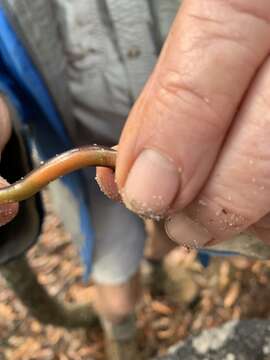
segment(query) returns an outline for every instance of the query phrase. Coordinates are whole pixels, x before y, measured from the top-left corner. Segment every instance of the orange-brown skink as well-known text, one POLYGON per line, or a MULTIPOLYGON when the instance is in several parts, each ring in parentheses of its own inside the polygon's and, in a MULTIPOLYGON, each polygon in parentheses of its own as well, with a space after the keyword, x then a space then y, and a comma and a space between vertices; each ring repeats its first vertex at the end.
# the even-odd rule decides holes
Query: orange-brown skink
POLYGON ((116 151, 112 149, 98 146, 87 146, 68 151, 49 160, 20 180, 6 187, 0 188, 0 204, 14 202, 18 202, 27 199, 43 189, 47 185, 58 178, 76 170, 86 167, 95 166, 108 167, 114 169, 116 161, 116 151))

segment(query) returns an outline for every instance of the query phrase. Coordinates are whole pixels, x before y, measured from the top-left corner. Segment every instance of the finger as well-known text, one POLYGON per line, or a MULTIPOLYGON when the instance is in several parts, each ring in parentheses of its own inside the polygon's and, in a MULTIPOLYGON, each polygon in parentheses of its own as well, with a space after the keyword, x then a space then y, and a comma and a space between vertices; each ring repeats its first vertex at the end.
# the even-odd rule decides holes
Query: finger
MULTIPOLYGON (((0 205, 0 226, 6 225, 9 222, 15 217, 18 211, 18 204, 14 203, 9 203, 11 204, 0 205)), ((0 178, 0 188, 8 185, 8 182, 4 179, 1 176, 0 178)))
MULTIPOLYGON (((101 167, 97 167, 96 172, 96 180, 102 192, 111 199, 115 201, 120 201, 122 200, 115 180, 115 173, 112 169, 101 167)), ((115 150, 119 149, 117 145, 111 147, 115 150)))
POLYGON ((268 213, 255 224, 257 227, 262 228, 269 229, 270 231, 270 213, 268 213))
POLYGON ((115 201, 120 201, 121 199, 115 180, 115 175, 114 171, 108 168, 100 167, 98 168, 97 169, 96 176, 96 180, 102 192, 111 199, 115 201))
MULTIPOLYGON (((3 99, 0 96, 0 154, 8 140, 11 133, 11 124, 7 107, 3 99)), ((10 221, 14 218, 18 210, 18 206, 19 205, 11 203, 13 204, 0 205, 0 226, 7 224, 10 221)), ((7 181, 0 176, 0 187, 3 187, 8 185, 7 181)))
POLYGON ((9 116, 9 112, 4 100, 0 95, 0 152, 2 151, 8 140, 11 134, 11 122, 9 116))
POLYGON ((265 216, 253 226, 253 228, 256 234, 261 240, 270 245, 270 215, 269 213, 265 216))
POLYGON ((253 1, 239 0, 222 1, 212 0, 199 1, 195 0, 186 0, 176 19, 157 65, 151 77, 133 109, 121 137, 116 172, 117 183, 124 195, 127 206, 140 213, 164 215, 176 198, 176 208, 180 209, 186 206, 196 195, 208 176, 231 121, 252 78, 269 51, 270 15, 270 2, 266 0, 253 1))
MULTIPOLYGON (((214 170, 205 187, 196 200, 186 209, 187 213, 196 223, 196 229, 201 228, 195 235, 191 228, 186 225, 190 230, 190 234, 186 238, 187 242, 195 237, 200 247, 214 238, 219 241, 231 238, 256 223, 270 211, 270 154, 269 150, 270 128, 270 57, 259 72, 244 101, 220 155, 214 170)), ((183 214, 179 218, 176 214, 166 226, 171 236, 179 239, 183 214)))
POLYGON ((252 227, 253 234, 254 232, 258 238, 267 244, 270 245, 270 213, 267 214, 255 224, 252 227))

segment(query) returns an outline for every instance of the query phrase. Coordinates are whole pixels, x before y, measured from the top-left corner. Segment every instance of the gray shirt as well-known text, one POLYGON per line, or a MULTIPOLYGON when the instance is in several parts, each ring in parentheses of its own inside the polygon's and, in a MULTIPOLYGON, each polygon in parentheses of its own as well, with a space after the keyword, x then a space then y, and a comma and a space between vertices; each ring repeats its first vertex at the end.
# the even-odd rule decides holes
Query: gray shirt
POLYGON ((120 133, 131 107, 141 90, 155 65, 160 48, 168 30, 171 21, 176 12, 180 1, 116 0, 99 0, 75 2, 71 0, 54 0, 56 5, 61 37, 67 62, 67 75, 69 92, 72 98, 72 111, 76 126, 76 132, 75 136, 77 144, 96 143, 116 144, 118 140, 120 133))
POLYGON ((32 56, 36 65, 40 70, 56 103, 66 125, 75 143, 80 144, 92 142, 107 144, 112 144, 116 143, 130 108, 140 92, 155 65, 160 49, 166 37, 172 21, 179 7, 180 0, 47 0, 2 0, 9 12, 12 21, 32 56))

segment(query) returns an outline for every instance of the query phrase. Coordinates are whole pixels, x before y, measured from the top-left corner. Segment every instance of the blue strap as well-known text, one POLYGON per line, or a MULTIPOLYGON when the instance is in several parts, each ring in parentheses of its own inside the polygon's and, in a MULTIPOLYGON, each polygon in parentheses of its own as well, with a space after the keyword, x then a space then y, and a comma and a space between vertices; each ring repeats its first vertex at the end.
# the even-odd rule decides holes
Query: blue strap
MULTIPOLYGON (((31 60, 26 50, 13 29, 5 13, 4 9, 0 5, 0 90, 10 98, 17 110, 21 116, 22 121, 30 127, 36 144, 41 155, 45 160, 72 147, 72 144, 64 127, 57 110, 50 96, 43 80, 31 60)), ((93 233, 89 215, 89 209, 85 194, 85 184, 80 172, 77 172, 64 177, 62 180, 65 186, 67 186, 76 199, 80 210, 80 229, 84 239, 83 245, 81 249, 81 253, 86 269, 86 277, 90 273, 91 265, 93 242, 93 233)))

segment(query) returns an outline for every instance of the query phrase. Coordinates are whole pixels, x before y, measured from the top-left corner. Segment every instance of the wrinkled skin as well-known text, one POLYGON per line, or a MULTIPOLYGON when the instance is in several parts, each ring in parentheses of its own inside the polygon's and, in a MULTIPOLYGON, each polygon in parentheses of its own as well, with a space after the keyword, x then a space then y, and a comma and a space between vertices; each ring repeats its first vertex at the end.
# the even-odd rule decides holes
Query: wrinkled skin
MULTIPOLYGON (((9 113, 7 106, 2 98, 0 98, 0 155, 2 151, 10 136, 11 132, 11 124, 10 120, 9 113)), ((16 204, 9 204, 7 205, 0 205, 0 226, 4 225, 13 219, 16 214, 18 210, 18 205, 16 204)), ((6 186, 8 184, 7 181, 0 176, 0 187, 6 186)))
POLYGON ((134 211, 145 215, 169 217, 166 224, 168 235, 177 242, 198 247, 228 239, 242 231, 252 228, 262 240, 269 242, 270 218, 270 65, 270 0, 184 0, 154 71, 130 113, 119 143, 116 175, 117 188, 109 179, 111 175, 108 170, 100 169, 98 175, 104 189, 109 187, 110 193, 116 192, 118 187, 126 205, 134 211))

